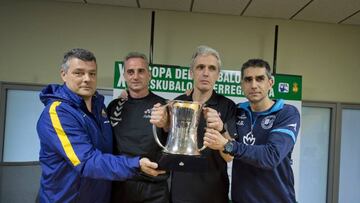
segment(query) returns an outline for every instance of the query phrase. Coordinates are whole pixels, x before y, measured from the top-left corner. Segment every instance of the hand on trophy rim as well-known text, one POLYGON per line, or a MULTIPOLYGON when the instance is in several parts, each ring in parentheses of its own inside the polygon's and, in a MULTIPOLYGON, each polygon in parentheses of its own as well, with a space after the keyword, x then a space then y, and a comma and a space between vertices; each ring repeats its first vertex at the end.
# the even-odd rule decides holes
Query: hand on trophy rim
POLYGON ((208 128, 212 128, 218 131, 222 131, 224 127, 223 121, 221 119, 219 114, 216 110, 209 107, 204 107, 203 109, 204 115, 205 120, 206 118, 206 123, 208 128))
POLYGON ((204 145, 212 149, 217 150, 224 150, 224 146, 228 141, 228 139, 227 139, 220 134, 217 130, 209 128, 205 128, 206 130, 204 136, 204 145))
POLYGON ((165 130, 169 128, 169 119, 167 107, 169 104, 162 105, 159 103, 158 103, 154 105, 151 111, 151 114, 150 123, 154 124, 155 126, 159 128, 163 128, 165 130))

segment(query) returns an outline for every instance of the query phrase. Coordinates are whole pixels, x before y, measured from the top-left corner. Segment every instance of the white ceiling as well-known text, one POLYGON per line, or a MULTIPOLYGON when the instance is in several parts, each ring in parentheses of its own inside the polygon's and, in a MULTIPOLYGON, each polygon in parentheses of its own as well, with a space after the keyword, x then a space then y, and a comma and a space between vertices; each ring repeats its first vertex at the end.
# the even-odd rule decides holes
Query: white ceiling
POLYGON ((149 9, 167 10, 193 12, 224 14, 255 17, 272 18, 318 22, 345 24, 360 25, 360 0, 56 0, 58 1, 77 2, 87 4, 98 4, 119 6, 140 8, 149 9))

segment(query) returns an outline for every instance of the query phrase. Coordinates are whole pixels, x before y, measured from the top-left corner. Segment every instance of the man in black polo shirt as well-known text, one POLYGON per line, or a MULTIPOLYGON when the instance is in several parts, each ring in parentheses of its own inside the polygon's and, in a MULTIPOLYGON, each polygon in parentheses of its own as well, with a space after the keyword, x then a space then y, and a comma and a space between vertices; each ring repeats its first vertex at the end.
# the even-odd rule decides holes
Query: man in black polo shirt
MULTIPOLYGON (((224 127, 223 123, 227 123, 235 114, 235 106, 234 102, 227 98, 216 93, 213 89, 220 73, 221 62, 219 54, 216 50, 206 46, 199 46, 193 55, 190 67, 190 72, 194 82, 193 90, 190 95, 181 95, 174 99, 179 100, 196 101, 206 104, 199 121, 198 132, 198 144, 200 148, 203 143, 203 139, 205 131, 205 127, 214 129, 219 131, 223 131, 224 127)), ((226 160, 230 157, 221 151, 207 148, 200 153, 207 159, 208 167, 204 167, 203 172, 187 172, 173 171, 171 179, 171 202, 176 203, 210 203, 208 202, 224 203, 228 203, 228 192, 229 184, 227 172, 227 167, 226 160)), ((160 127, 166 128, 168 120, 162 111, 161 107, 157 105, 153 110, 151 122, 160 127)))
MULTIPOLYGON (((165 99, 156 95, 149 91, 148 87, 151 76, 148 66, 148 61, 145 55, 140 53, 132 52, 127 55, 124 60, 124 76, 128 89, 127 93, 128 95, 127 99, 118 98, 112 101, 107 108, 110 121, 113 129, 114 137, 114 153, 132 156, 144 156, 156 162, 160 153, 161 149, 155 142, 152 130, 152 125, 149 121, 152 107, 157 103, 165 104, 165 99)), ((168 173, 155 177, 151 177, 145 174, 141 174, 127 181, 117 181, 113 183, 112 196, 112 202, 133 202, 164 203, 169 202, 169 193, 167 181, 168 173)), ((163 132, 158 132, 159 137, 162 142, 166 142, 166 134, 163 132)))

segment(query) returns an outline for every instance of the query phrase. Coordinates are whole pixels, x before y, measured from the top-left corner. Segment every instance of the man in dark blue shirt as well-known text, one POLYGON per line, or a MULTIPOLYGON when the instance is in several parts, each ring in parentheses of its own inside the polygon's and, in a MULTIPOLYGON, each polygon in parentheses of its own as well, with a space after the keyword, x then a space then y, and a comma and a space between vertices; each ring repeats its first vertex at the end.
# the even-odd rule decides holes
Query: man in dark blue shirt
POLYGON ((271 76, 271 71, 270 67, 266 61, 259 59, 252 59, 243 64, 241 71, 241 86, 248 101, 237 106, 236 115, 236 125, 238 137, 234 140, 225 139, 217 130, 207 129, 204 140, 204 144, 213 149, 223 150, 226 153, 234 156, 232 175, 232 193, 231 195, 233 202, 262 202, 291 203, 296 202, 295 196, 293 172, 291 166, 291 155, 298 133, 300 126, 300 116, 298 110, 292 105, 284 104, 284 100, 271 100, 267 94, 275 83, 271 76))
MULTIPOLYGON (((214 86, 220 75, 221 63, 219 52, 207 46, 199 46, 193 55, 190 67, 190 73, 193 79, 194 85, 193 89, 189 95, 185 94, 177 97, 176 100, 193 101, 199 102, 206 105, 200 117, 197 132, 198 147, 201 147, 205 131, 205 127, 213 129, 216 131, 223 131, 223 123, 226 123, 235 116, 235 105, 233 101, 221 95, 217 94, 214 90, 214 86)), ((228 187, 229 183, 228 178, 226 161, 232 157, 220 151, 207 148, 201 152, 201 156, 206 163, 200 161, 196 162, 202 169, 198 171, 172 171, 170 197, 172 203, 206 203, 210 202, 223 203, 228 203, 228 187)), ((152 112, 152 117, 150 121, 159 127, 166 128, 167 121, 168 117, 164 113, 164 108, 157 105, 152 112)))

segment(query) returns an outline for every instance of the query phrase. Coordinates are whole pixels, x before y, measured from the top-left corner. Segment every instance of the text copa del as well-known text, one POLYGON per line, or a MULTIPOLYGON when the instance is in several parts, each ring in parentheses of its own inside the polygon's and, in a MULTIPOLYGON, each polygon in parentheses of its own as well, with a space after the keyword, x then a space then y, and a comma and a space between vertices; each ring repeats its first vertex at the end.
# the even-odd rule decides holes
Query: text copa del
MULTIPOLYGON (((190 80, 192 79, 190 73, 190 68, 182 67, 170 67, 152 66, 154 67, 150 67, 150 72, 151 70, 152 77, 156 78, 177 79, 190 80)), ((217 82, 228 83, 232 83, 239 84, 241 79, 239 71, 221 71, 218 79, 217 82)))

